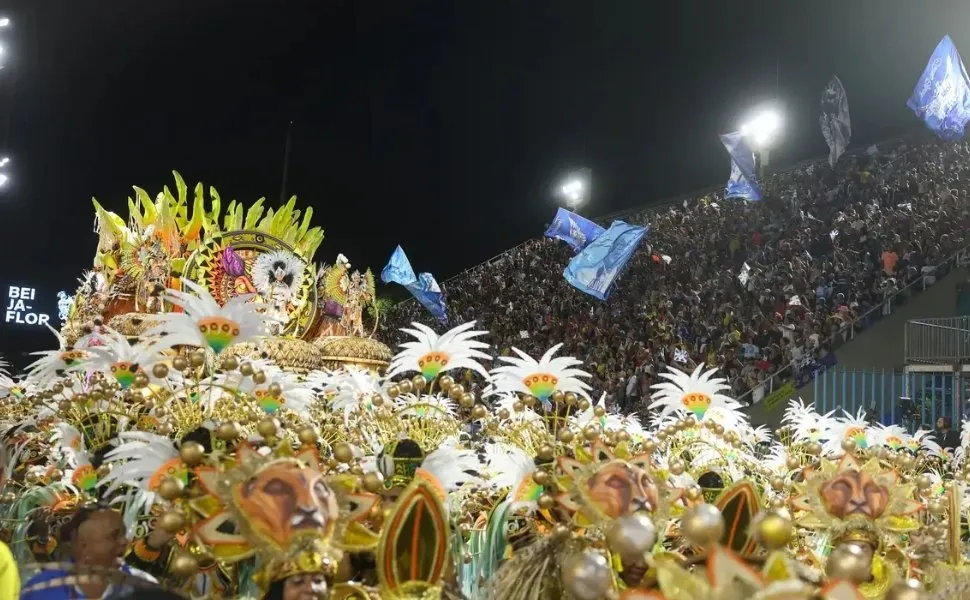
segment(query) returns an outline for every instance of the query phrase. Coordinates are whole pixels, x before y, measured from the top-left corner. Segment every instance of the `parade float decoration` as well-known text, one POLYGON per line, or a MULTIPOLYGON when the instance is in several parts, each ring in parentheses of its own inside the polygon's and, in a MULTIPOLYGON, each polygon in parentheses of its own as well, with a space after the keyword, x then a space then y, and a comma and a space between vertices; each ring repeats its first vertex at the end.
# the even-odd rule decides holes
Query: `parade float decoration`
POLYGON ((590 375, 557 344, 537 358, 517 348, 500 357, 473 321, 440 333, 418 322, 402 331, 408 338, 396 355, 371 337, 378 319, 373 275, 354 270, 342 254, 330 266, 313 263, 323 234, 292 201, 274 209, 230 203, 224 213, 217 193, 197 185, 192 202, 178 176, 174 190, 152 197, 137 189, 127 221, 97 205, 98 249, 92 269, 82 277, 61 332, 21 377, 0 371, 0 533, 16 554, 27 592, 39 564, 70 559, 58 529, 80 509, 96 501, 121 512, 130 541, 125 561, 156 576, 161 586, 192 598, 266 598, 294 577, 314 580, 318 597, 339 599, 600 600, 963 598, 970 589, 965 524, 968 438, 952 457, 924 432, 870 424, 863 414, 820 414, 800 401, 790 404, 778 433, 752 426, 714 368, 662 372, 648 416, 616 414, 604 398, 591 397, 590 375))

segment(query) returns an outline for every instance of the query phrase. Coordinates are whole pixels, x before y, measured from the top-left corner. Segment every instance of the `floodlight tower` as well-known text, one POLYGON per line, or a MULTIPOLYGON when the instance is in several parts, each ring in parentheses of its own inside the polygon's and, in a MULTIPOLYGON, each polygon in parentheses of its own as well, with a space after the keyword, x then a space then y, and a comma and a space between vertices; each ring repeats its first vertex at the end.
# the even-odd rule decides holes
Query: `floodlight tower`
POLYGON ((587 168, 583 168, 569 174, 562 179, 556 190, 556 194, 569 209, 577 212, 589 200, 591 187, 591 169, 587 168))
POLYGON ((740 131, 750 147, 755 154, 759 176, 763 176, 764 167, 768 166, 771 148, 778 140, 782 124, 781 116, 777 110, 771 109, 762 109, 756 113, 741 126, 740 131))

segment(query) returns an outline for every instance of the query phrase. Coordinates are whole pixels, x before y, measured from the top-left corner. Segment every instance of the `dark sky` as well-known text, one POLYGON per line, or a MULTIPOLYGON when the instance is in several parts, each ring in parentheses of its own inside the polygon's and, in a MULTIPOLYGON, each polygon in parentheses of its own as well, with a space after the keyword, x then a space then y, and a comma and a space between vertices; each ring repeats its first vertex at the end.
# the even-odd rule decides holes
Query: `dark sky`
POLYGON ((22 0, 1 7, 15 22, 3 35, 13 63, 0 73, 0 96, 9 124, 5 143, 14 162, 13 183, 0 197, 1 281, 25 280, 53 289, 70 288, 94 254, 91 195, 110 208, 123 209, 132 184, 157 192, 176 168, 188 180, 218 187, 224 199, 279 198, 286 122, 295 121, 288 191, 316 209, 316 220, 328 233, 316 259, 330 262, 341 251, 356 265, 380 269, 396 244, 403 244, 417 270, 431 270, 440 280, 539 233, 554 211, 551 184, 566 168, 591 165, 597 187, 588 213, 605 214, 725 180, 730 167, 716 134, 734 130, 748 108, 778 94, 786 115, 786 136, 772 162, 785 163, 826 152, 817 124, 818 95, 830 75, 838 72, 847 90, 856 144, 876 141, 915 127, 905 102, 933 47, 946 32, 970 54, 970 5, 964 0, 744 1, 558 0, 271 0, 22 0))

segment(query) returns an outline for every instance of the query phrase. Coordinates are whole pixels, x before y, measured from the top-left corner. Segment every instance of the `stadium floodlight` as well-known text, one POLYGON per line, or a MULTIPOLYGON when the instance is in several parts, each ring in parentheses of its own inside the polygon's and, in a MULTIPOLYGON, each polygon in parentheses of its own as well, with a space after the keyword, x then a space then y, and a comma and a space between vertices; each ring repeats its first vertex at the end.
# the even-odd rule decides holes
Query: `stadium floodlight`
POLYGON ((1 19, 0 17, 0 28, 5 28, 10 26, 11 25, 11 21, 10 19, 6 17, 2 17, 1 19))
POLYGON ((583 169, 579 171, 571 174, 565 178, 558 188, 558 194, 563 200, 565 204, 571 208, 577 208, 586 202, 589 196, 590 180, 590 169, 583 169))
POLYGON ((765 149, 771 145, 775 140, 781 128, 781 116, 776 110, 770 109, 766 109, 761 111, 742 125, 740 131, 742 135, 752 142, 754 149, 765 149))
POLYGON ((8 175, 0 173, 0 188, 5 187, 9 181, 9 179, 8 175))
POLYGON ((3 167, 10 163, 11 160, 9 156, 3 156, 0 160, 0 167, 3 167))

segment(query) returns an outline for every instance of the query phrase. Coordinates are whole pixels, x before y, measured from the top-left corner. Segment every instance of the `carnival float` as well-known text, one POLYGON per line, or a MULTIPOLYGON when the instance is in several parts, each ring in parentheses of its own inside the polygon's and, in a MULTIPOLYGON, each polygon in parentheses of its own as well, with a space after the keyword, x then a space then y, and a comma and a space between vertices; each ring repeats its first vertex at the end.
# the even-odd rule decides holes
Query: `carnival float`
POLYGON ((715 369, 668 370, 654 389, 651 417, 615 414, 590 393, 580 359, 558 356, 559 345, 537 358, 518 350, 493 360, 487 333, 466 322, 441 334, 419 323, 404 331, 412 338, 395 354, 372 337, 378 316, 373 275, 354 271, 345 256, 323 266, 313 261, 324 234, 294 199, 276 208, 230 201, 223 212, 219 193, 197 184, 192 193, 176 173, 175 185, 154 197, 136 187, 126 219, 95 202, 98 244, 91 270, 83 275, 55 349, 41 353, 23 376, 0 375, 3 467, 0 494, 2 536, 18 560, 25 591, 52 583, 33 583, 32 574, 55 565, 72 578, 132 578, 115 569, 82 568, 60 534, 63 525, 95 502, 121 514, 127 533, 126 562, 153 576, 160 586, 192 598, 262 598, 293 576, 318 577, 317 596, 338 599, 451 598, 513 600, 576 599, 893 599, 970 597, 966 522, 969 439, 951 456, 925 432, 870 424, 860 415, 819 414, 811 407, 792 401, 779 432, 752 427, 715 369))

